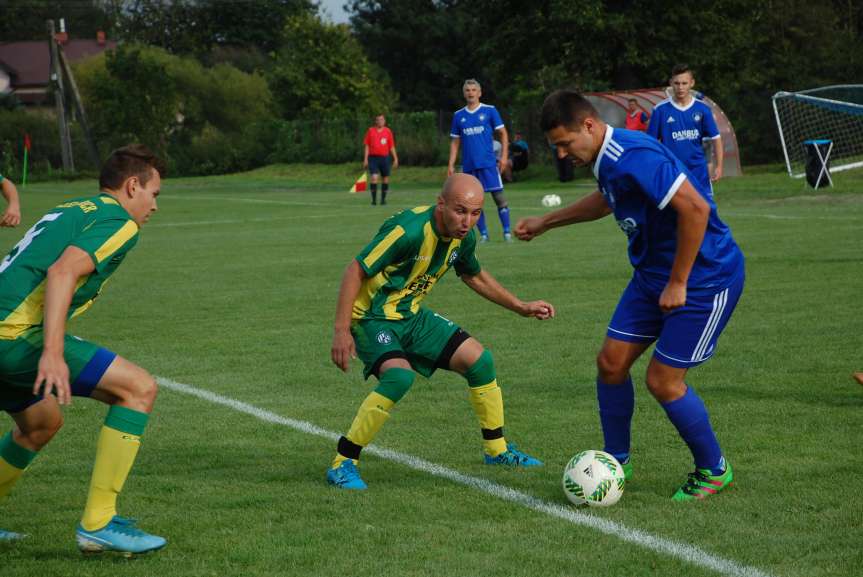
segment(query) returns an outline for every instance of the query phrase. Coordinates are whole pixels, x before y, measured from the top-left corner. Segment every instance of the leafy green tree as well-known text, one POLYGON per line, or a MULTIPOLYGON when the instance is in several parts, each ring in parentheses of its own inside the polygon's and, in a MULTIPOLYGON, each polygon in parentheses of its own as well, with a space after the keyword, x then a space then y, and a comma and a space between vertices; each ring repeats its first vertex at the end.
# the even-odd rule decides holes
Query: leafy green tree
POLYGON ((283 32, 281 49, 275 53, 273 65, 268 72, 270 87, 283 117, 290 119, 303 115, 344 112, 365 114, 388 109, 394 99, 387 79, 370 64, 361 46, 345 26, 325 23, 315 16, 301 15, 288 19, 283 32))
POLYGON ((208 69, 195 59, 171 54, 160 48, 137 45, 122 45, 118 49, 76 64, 75 71, 97 140, 107 149, 132 141, 143 142, 163 153, 181 173, 220 172, 247 167, 263 158, 258 147, 243 141, 248 135, 251 140, 259 125, 273 120, 273 102, 266 80, 259 74, 246 74, 224 63, 208 69))

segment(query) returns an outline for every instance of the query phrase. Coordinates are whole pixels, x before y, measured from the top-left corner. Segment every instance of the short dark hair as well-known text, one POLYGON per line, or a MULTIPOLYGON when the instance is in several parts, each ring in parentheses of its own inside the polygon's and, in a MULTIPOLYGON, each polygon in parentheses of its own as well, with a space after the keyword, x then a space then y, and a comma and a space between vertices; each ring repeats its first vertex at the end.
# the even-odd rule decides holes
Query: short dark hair
POLYGON ((671 75, 672 79, 675 76, 688 72, 694 77, 694 75, 691 69, 688 64, 684 63, 679 63, 672 68, 671 75))
POLYGON ((586 117, 600 118, 598 113, 592 104, 581 94, 572 90, 558 90, 551 93, 545 100, 542 107, 540 125, 543 132, 547 132, 559 126, 574 127, 579 127, 586 117))
POLYGON ((148 148, 141 144, 130 144, 113 151, 103 165, 99 176, 99 188, 105 190, 117 190, 126 179, 134 176, 138 178, 142 185, 146 185, 152 175, 152 170, 156 170, 162 178, 166 175, 166 163, 148 148))

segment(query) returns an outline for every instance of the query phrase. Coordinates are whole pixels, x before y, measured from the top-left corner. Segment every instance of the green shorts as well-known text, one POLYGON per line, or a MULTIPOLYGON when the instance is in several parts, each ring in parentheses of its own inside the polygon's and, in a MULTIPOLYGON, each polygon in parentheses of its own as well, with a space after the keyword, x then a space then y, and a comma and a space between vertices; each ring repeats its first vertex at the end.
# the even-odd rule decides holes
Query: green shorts
POLYGON ((457 348, 471 336, 453 322, 425 308, 421 308, 417 314, 410 318, 398 321, 384 320, 366 320, 354 321, 351 328, 356 346, 358 357, 364 362, 364 376, 376 375, 381 364, 390 358, 405 358, 416 372, 429 378, 437 368, 449 369, 449 361, 457 348))
MULTIPOLYGON (((44 332, 41 326, 30 330, 20 337, 12 340, 0 340, 0 410, 13 413, 23 410, 41 399, 41 395, 33 395, 32 391, 38 372, 38 367, 44 345, 44 332)), ((117 354, 88 341, 66 334, 64 341, 64 357, 69 369, 73 396, 89 396, 117 354)))

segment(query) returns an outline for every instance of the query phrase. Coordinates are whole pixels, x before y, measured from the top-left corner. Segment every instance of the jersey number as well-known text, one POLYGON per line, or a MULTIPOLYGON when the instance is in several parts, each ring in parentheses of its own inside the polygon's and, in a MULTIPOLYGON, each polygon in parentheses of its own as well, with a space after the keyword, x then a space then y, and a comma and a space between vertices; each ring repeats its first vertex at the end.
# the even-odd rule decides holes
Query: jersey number
POLYGON ((21 240, 4 259, 0 265, 0 273, 4 272, 12 263, 32 242, 46 227, 39 225, 53 221, 60 217, 62 213, 49 213, 42 218, 29 229, 21 240))

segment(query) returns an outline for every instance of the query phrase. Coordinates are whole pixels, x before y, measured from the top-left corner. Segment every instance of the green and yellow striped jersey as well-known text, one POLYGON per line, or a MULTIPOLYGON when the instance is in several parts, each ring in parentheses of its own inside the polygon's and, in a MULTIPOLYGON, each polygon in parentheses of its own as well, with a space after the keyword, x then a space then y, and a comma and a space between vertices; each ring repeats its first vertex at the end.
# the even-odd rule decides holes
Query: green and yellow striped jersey
POLYGON ((106 281, 137 242, 139 228, 127 211, 110 195, 102 194, 97 196, 70 201, 56 207, 38 221, 0 263, 0 339, 13 339, 43 322, 44 298, 47 270, 69 246, 79 247, 90 255, 96 268, 90 275, 79 279, 69 309, 69 318, 79 315, 90 307, 106 281))
POLYGON ((353 319, 399 320, 409 318, 418 312, 422 300, 451 266, 460 274, 476 275, 482 270, 475 255, 476 239, 475 231, 471 230, 464 239, 446 238, 438 232, 434 219, 435 206, 424 206, 400 212, 389 218, 382 226, 373 240, 355 257, 367 276, 353 305, 353 319))

